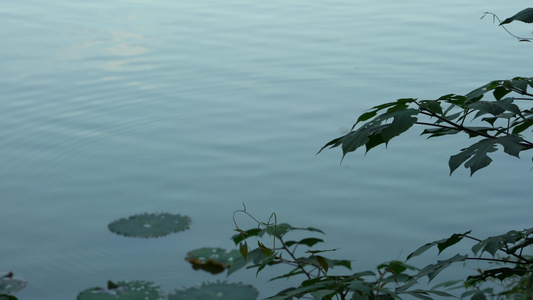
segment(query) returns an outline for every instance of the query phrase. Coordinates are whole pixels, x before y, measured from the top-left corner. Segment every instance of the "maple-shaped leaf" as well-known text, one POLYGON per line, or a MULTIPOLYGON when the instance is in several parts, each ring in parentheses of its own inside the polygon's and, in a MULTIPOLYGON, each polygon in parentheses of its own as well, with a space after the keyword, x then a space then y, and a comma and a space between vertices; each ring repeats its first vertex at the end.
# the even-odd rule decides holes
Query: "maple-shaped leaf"
POLYGON ((360 127, 356 130, 352 131, 345 135, 329 142, 320 149, 319 153, 327 147, 334 148, 342 145, 343 157, 348 153, 354 151, 364 145, 367 152, 371 149, 381 144, 387 144, 390 140, 411 128, 417 121, 416 115, 421 112, 417 109, 407 108, 402 108, 400 109, 396 109, 377 116, 373 119, 360 127), (387 124, 386 122, 391 119, 393 120, 387 124))
POLYGON ((465 168, 470 168, 471 176, 478 170, 487 166, 493 161, 487 154, 488 153, 497 151, 496 144, 500 144, 504 147, 504 152, 515 157, 519 157, 519 152, 527 148, 520 143, 524 141, 521 137, 513 135, 506 136, 495 138, 487 138, 480 141, 463 150, 459 153, 450 157, 449 163, 450 171, 450 175, 462 164, 464 163, 465 168))

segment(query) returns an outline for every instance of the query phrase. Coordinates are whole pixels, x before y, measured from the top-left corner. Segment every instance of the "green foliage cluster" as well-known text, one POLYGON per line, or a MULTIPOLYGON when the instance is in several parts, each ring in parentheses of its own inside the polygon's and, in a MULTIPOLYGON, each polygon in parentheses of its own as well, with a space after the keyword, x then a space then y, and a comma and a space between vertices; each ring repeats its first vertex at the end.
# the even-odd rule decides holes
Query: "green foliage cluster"
POLYGON ((467 134, 469 138, 475 138, 479 140, 449 158, 450 175, 461 165, 470 169, 471 175, 480 169, 488 166, 493 160, 487 155, 498 150, 497 145, 501 145, 504 152, 512 156, 518 157, 521 151, 533 149, 533 143, 525 138, 525 133, 533 124, 533 110, 530 104, 533 99, 533 94, 527 90, 533 86, 533 78, 518 77, 508 80, 498 80, 492 81, 476 89, 465 95, 449 94, 430 100, 420 100, 413 98, 406 98, 376 106, 372 110, 361 115, 353 126, 352 131, 327 143, 319 152, 328 147, 332 148, 341 146, 343 152, 343 156, 364 146, 367 152, 371 149, 381 144, 387 145, 390 140, 409 130, 414 124, 426 126, 422 133, 430 138, 461 133, 467 134), (493 99, 483 99, 486 94, 492 95, 493 99), (367 122, 356 129, 355 128, 360 122, 367 122))
MULTIPOLYGON (((292 266, 291 271, 270 279, 275 280, 299 277, 305 279, 297 286, 286 289, 267 299, 276 300, 288 300, 301 298, 330 300, 335 299, 366 299, 401 299, 411 297, 428 300, 435 296, 446 297, 456 297, 448 290, 459 287, 467 289, 460 298, 484 299, 488 296, 506 296, 513 299, 526 299, 533 292, 530 288, 533 269, 533 259, 523 253, 533 242, 533 228, 517 231, 510 231, 501 235, 481 239, 471 236, 469 232, 453 234, 449 237, 425 244, 407 256, 405 261, 395 260, 382 263, 373 270, 351 272, 351 260, 328 259, 325 255, 337 249, 321 250, 312 250, 314 246, 325 241, 315 236, 294 240, 289 237, 292 232, 303 231, 319 234, 324 234, 321 230, 311 227, 304 228, 294 227, 285 223, 278 224, 274 213, 267 222, 258 222, 258 228, 243 230, 237 227, 238 233, 231 238, 238 245, 242 256, 228 271, 228 275, 245 266, 256 270, 257 274, 265 268, 282 264, 292 266), (452 265, 469 261, 487 261, 498 263, 493 267, 484 269, 478 268, 480 273, 470 276, 465 280, 445 282, 428 289, 420 288, 420 279, 427 278, 429 283, 441 272, 452 265), (433 248, 438 248, 438 254, 464 240, 472 241, 471 254, 456 253, 444 259, 420 268, 407 263, 411 259, 433 248), (483 283, 492 280, 510 282, 508 288, 496 293, 492 288, 482 288, 483 283), (257 245, 252 248, 248 242, 252 238, 257 238, 257 245), (349 272, 332 272, 338 267, 349 272), (521 278, 518 283, 511 283, 517 278, 521 278)), ((249 214, 245 209, 236 212, 249 214)))

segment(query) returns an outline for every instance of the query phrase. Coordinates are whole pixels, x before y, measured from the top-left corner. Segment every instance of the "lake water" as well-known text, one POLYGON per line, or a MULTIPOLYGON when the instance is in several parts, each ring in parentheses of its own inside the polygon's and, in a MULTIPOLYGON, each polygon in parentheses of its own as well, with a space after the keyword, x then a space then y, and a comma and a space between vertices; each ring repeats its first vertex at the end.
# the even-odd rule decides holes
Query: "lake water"
MULTIPOLYGON (((263 221, 274 211, 281 222, 324 229, 328 248, 341 248, 333 256, 352 259, 355 270, 365 270, 387 260, 403 257, 424 243, 472 229, 479 238, 531 226, 532 163, 526 152, 521 160, 497 153, 492 165, 471 177, 464 167, 449 177, 448 157, 466 145, 465 136, 427 141, 414 132, 366 155, 359 151, 346 157, 342 165, 340 149, 331 150, 315 155, 323 144, 347 131, 359 115, 374 105, 404 97, 435 98, 447 93, 465 93, 491 80, 531 75, 531 44, 517 42, 489 18, 479 19, 486 10, 505 18, 528 6, 529 2, 473 1, 302 1, 167 1, 3 1, 0 7, 0 125, 0 270, 8 270, 29 280, 28 287, 17 294, 22 299, 73 299, 82 289, 104 285, 109 280, 152 280, 168 291, 208 281, 226 280, 225 275, 215 276, 192 270, 184 258, 188 251, 205 246, 232 248, 233 213, 245 203, 249 212, 263 221), (190 230, 163 238, 146 240, 116 236, 107 230, 107 223, 134 214, 159 211, 186 214, 194 220, 190 230)), ((265 282, 269 275, 243 271, 226 279, 256 285, 264 298, 290 282, 265 282)), ((510 23, 509 28, 522 35, 530 35, 531 26, 510 23)), ((244 229, 254 224, 240 214, 236 219, 244 229)))

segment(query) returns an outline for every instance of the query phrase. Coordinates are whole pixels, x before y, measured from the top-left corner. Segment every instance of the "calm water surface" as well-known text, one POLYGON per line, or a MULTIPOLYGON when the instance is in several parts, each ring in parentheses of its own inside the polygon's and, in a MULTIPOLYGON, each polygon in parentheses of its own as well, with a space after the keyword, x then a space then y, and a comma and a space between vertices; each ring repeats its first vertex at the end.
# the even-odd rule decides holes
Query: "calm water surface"
MULTIPOLYGON (((515 1, 510 5, 495 1, 383 1, 376 3, 365 1, 189 1, 7 1, 0 6, 0 41, 0 129, 0 270, 8 270, 29 280, 28 287, 16 295, 23 299, 72 299, 85 288, 104 285, 107 280, 150 280, 169 290, 208 281, 225 280, 225 276, 212 276, 194 271, 184 260, 186 252, 204 246, 232 247, 233 211, 245 205, 255 217, 265 220, 275 211, 279 221, 299 226, 316 226, 327 232, 328 248, 342 248, 334 254, 354 261, 355 269, 368 269, 385 260, 396 259, 428 241, 472 229, 479 237, 531 226, 531 163, 526 154, 522 160, 496 155, 494 165, 470 178, 465 168, 448 177, 447 160, 466 144, 460 137, 427 142, 415 132, 365 156, 362 152, 348 156, 340 166, 341 152, 335 149, 315 156, 321 145, 347 131, 358 115, 373 105, 403 97, 435 98, 448 93, 464 93, 491 80, 531 75, 530 43, 518 43, 489 19, 478 20, 484 11, 492 11, 505 18, 528 6, 528 1, 515 1), (111 234, 106 227, 112 220, 138 213, 159 211, 187 214, 194 220, 189 231, 154 240, 129 239, 111 234)), ((288 282, 266 283, 268 272, 256 279, 253 272, 240 272, 226 279, 255 285, 265 297, 288 282)), ((518 34, 528 35, 532 28, 511 24, 518 34)), ((243 215, 237 219, 243 227, 253 226, 243 215)))

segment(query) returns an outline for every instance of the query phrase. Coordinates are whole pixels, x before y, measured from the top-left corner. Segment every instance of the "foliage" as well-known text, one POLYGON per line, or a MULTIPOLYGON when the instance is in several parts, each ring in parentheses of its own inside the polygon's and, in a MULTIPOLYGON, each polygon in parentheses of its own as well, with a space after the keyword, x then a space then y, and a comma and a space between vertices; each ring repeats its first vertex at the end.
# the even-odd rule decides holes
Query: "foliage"
POLYGON ((174 232, 182 231, 188 229, 191 222, 190 218, 186 216, 182 216, 178 214, 162 213, 151 213, 153 214, 144 213, 117 220, 109 224, 108 227, 111 232, 128 237, 136 237, 147 238, 164 236, 174 232))
POLYGON ((519 157, 520 152, 533 149, 533 142, 526 140, 525 134, 531 132, 530 128, 533 124, 533 110, 530 106, 533 96, 527 89, 533 86, 532 78, 517 77, 509 80, 498 80, 492 81, 476 89, 465 95, 449 94, 436 99, 426 100, 420 100, 413 98, 404 98, 396 101, 374 106, 370 111, 363 114, 358 118, 351 131, 345 135, 328 142, 319 152, 327 148, 342 147, 343 157, 348 153, 354 151, 360 147, 365 146, 367 151, 381 144, 387 145, 391 139, 409 130, 415 125, 420 125, 426 127, 421 133, 431 138, 463 133, 477 141, 449 158, 450 175, 461 165, 470 169, 471 175, 477 171, 489 165, 493 160, 487 155, 498 150, 498 145, 503 146, 503 151, 512 156, 519 157), (482 100, 487 94, 492 94, 493 98, 482 100), (362 122, 366 122, 356 129, 357 125, 362 122))
POLYGON ((233 283, 218 282, 214 283, 204 283, 197 287, 193 287, 183 290, 177 290, 167 298, 170 300, 206 300, 210 299, 225 300, 256 300, 259 294, 257 290, 252 286, 233 283))
MULTIPOLYGON (((285 279, 295 277, 304 278, 299 285, 282 291, 267 299, 282 300, 309 297, 313 299, 399 299, 408 296, 431 300, 433 296, 453 297, 447 288, 455 288, 459 285, 469 288, 462 296, 466 297, 473 294, 477 297, 485 297, 485 294, 493 295, 493 289, 480 290, 479 285, 488 280, 496 280, 503 281, 520 276, 525 280, 498 294, 503 295, 531 292, 530 286, 533 269, 533 260, 523 253, 533 242, 533 228, 517 231, 510 231, 504 234, 483 239, 471 237, 469 232, 453 234, 449 237, 425 244, 408 255, 405 261, 395 260, 380 264, 373 270, 351 272, 351 265, 349 260, 330 259, 325 256, 336 249, 316 250, 310 249, 325 241, 314 236, 296 240, 288 238, 290 234, 300 231, 324 234, 320 230, 312 227, 304 228, 294 227, 286 223, 277 224, 276 215, 272 214, 267 222, 258 222, 258 228, 243 230, 236 226, 237 234, 231 238, 239 246, 242 257, 228 270, 228 274, 246 266, 256 270, 257 274, 265 268, 283 264, 293 267, 286 273, 275 277, 270 280, 285 279), (427 277, 429 283, 442 271, 454 264, 468 261, 488 261, 500 263, 495 267, 482 270, 476 275, 469 276, 466 281, 448 282, 429 289, 420 288, 420 279, 427 277), (421 268, 410 265, 407 261, 436 247, 439 255, 445 250, 465 240, 473 242, 470 254, 456 254, 421 268), (257 247, 251 248, 248 241, 253 238, 257 239, 257 247), (341 273, 331 271, 336 267, 350 271, 341 273), (506 255, 505 259, 499 257, 498 254, 506 255)), ((245 209, 237 211, 251 216, 245 209)))

